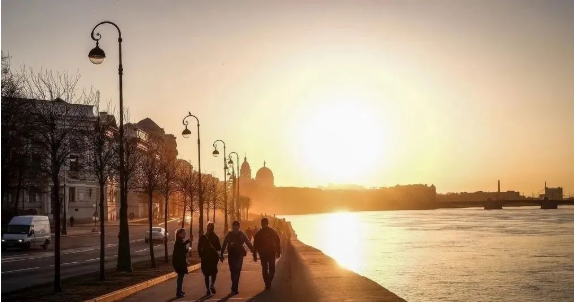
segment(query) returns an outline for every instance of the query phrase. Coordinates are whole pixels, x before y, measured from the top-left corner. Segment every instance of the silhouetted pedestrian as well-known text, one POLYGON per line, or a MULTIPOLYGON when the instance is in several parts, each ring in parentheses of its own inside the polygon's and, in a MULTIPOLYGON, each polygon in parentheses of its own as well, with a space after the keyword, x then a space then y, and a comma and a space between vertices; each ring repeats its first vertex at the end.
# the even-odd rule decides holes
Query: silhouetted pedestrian
POLYGON ((252 231, 251 227, 248 227, 248 228, 245 233, 246 233, 247 237, 248 237, 249 241, 252 241, 252 238, 254 234, 253 229, 252 231))
POLYGON ((69 220, 70 222, 70 226, 73 227, 74 225, 74 223, 75 219, 72 215, 69 220))
POLYGON ((279 258, 281 254, 281 245, 278 233, 273 229, 269 227, 269 222, 267 218, 263 218, 261 221, 262 228, 255 234, 254 239, 255 258, 258 253, 261 261, 263 279, 264 279, 266 289, 270 289, 275 272, 275 259, 279 258))
POLYGON ((232 230, 225 237, 221 252, 221 259, 223 259, 223 253, 227 246, 228 258, 228 262, 231 275, 232 286, 231 290, 233 294, 238 294, 238 288, 241 270, 242 269, 243 259, 246 255, 246 251, 244 245, 248 246, 254 257, 254 261, 258 261, 254 252, 253 246, 245 234, 240 231, 240 225, 239 221, 233 221, 232 226, 232 230))
POLYGON ((221 259, 219 253, 221 250, 221 245, 219 237, 215 234, 214 229, 215 226, 213 222, 208 222, 206 234, 201 236, 198 242, 198 254, 201 259, 201 269, 205 279, 205 284, 207 291, 207 296, 216 293, 215 284, 218 268, 217 268, 219 260, 221 259))
POLYGON ((176 232, 176 239, 174 245, 172 259, 172 263, 176 273, 177 273, 176 294, 176 298, 181 298, 185 296, 185 292, 184 292, 182 287, 185 274, 188 274, 188 267, 187 256, 189 252, 189 249, 186 245, 190 243, 189 239, 184 241, 186 234, 185 229, 178 229, 176 232))

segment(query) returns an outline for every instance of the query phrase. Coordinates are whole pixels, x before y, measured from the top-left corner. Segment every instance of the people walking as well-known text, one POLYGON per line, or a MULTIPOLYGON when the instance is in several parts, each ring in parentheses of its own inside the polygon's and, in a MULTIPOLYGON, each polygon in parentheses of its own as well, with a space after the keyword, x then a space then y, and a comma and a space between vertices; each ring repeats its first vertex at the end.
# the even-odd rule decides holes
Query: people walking
POLYGON ((176 231, 176 239, 174 245, 172 259, 172 263, 176 273, 177 273, 176 294, 176 298, 181 298, 185 296, 185 292, 184 292, 182 287, 185 274, 188 274, 188 267, 187 256, 189 252, 189 248, 186 245, 190 243, 189 239, 185 240, 186 236, 186 230, 182 228, 176 231))
POLYGON ((74 223, 75 219, 72 215, 69 220, 70 222, 70 227, 73 227, 74 225, 74 223))
POLYGON ((197 249, 199 257, 201 258, 201 270, 205 279, 205 284, 207 291, 206 295, 208 296, 216 293, 215 284, 218 268, 217 268, 219 260, 221 259, 219 253, 221 250, 220 238, 215 234, 214 230, 215 226, 213 222, 208 222, 206 234, 202 235, 199 240, 197 249))
POLYGON ((231 290, 234 295, 239 293, 238 289, 241 270, 242 269, 243 259, 246 255, 246 251, 243 245, 247 245, 254 257, 254 261, 257 261, 253 246, 245 234, 240 231, 240 225, 239 221, 233 221, 232 226, 232 230, 225 237, 221 251, 220 259, 223 261, 223 254, 225 249, 227 248, 228 256, 228 262, 231 276, 232 286, 231 290))
POLYGON ((281 254, 281 245, 278 233, 273 229, 269 227, 269 222, 267 218, 263 218, 261 221, 261 229, 254 235, 254 249, 255 251, 254 258, 259 254, 262 268, 262 273, 266 289, 270 289, 275 272, 275 260, 279 258, 281 254))
POLYGON ((247 236, 250 242, 252 242, 252 238, 254 234, 253 229, 252 231, 251 227, 248 227, 248 228, 245 233, 247 236))

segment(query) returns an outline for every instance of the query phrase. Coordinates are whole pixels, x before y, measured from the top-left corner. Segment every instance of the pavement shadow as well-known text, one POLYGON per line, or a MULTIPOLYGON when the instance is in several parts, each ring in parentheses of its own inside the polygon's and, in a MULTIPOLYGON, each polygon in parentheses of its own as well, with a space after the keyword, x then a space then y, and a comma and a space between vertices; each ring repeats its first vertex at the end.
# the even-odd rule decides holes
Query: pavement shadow
POLYGON ((229 293, 228 295, 224 297, 217 301, 220 302, 225 302, 227 301, 232 297, 236 295, 233 293, 229 293))

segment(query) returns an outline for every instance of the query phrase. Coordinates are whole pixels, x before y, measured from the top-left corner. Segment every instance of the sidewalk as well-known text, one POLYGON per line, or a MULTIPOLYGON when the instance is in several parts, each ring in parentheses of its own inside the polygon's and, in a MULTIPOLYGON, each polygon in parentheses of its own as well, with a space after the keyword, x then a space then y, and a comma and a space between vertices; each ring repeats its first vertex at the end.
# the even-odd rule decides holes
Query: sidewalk
MULTIPOLYGON (((74 227, 67 226, 67 230, 66 228, 67 234, 65 235, 60 235, 63 237, 86 236, 91 235, 98 235, 99 233, 99 227, 96 227, 96 232, 91 231, 94 229, 93 223, 92 225, 74 225, 74 227)), ((56 233, 51 233, 51 236, 54 237, 56 233)))
POLYGON ((289 301, 306 302, 365 301, 396 302, 404 302, 404 300, 375 282, 339 266, 334 259, 327 256, 320 251, 293 239, 287 246, 282 256, 277 262, 276 273, 271 290, 266 291, 262 280, 260 263, 253 263, 251 254, 245 258, 239 286, 239 295, 230 295, 231 284, 227 261, 219 264, 219 272, 216 283, 217 294, 205 297, 204 277, 199 269, 190 273, 184 280, 184 289, 186 297, 179 299, 175 299, 175 278, 142 291, 122 301, 127 302, 156 301, 158 302, 188 301, 238 301, 261 302, 272 301, 285 302, 289 301))
POLYGON ((186 297, 179 299, 175 298, 176 279, 171 279, 155 286, 142 291, 131 296, 121 301, 126 302, 154 301, 159 302, 183 301, 187 302, 191 301, 195 302, 206 301, 247 301, 252 302, 269 301, 286 302, 295 300, 290 299, 291 285, 289 278, 289 271, 287 263, 287 257, 283 256, 278 261, 276 267, 276 272, 272 288, 266 291, 264 288, 264 283, 262 278, 260 262, 253 262, 252 254, 248 253, 244 260, 243 267, 239 284, 239 295, 231 295, 231 280, 227 260, 218 264, 219 272, 217 276, 216 284, 217 294, 205 297, 206 291, 204 284, 204 276, 199 269, 189 273, 185 278, 183 288, 186 293, 186 297))

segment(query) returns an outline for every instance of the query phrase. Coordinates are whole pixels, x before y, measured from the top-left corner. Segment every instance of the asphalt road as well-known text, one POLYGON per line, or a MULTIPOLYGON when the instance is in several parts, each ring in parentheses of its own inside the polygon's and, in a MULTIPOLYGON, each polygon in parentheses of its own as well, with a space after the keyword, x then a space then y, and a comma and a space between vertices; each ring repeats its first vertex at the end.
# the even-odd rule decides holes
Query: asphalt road
MULTIPOLYGON (((54 272, 54 247, 52 242, 47 250, 42 250, 39 246, 27 251, 13 250, 2 252, 1 265, 1 292, 4 293, 34 285, 53 281, 54 272)), ((99 271, 99 233, 84 235, 61 237, 61 275, 62 279, 88 273, 99 271)), ((148 225, 130 225, 130 248, 133 262, 149 259, 149 245, 144 242, 145 233, 148 229, 148 225)), ((116 225, 106 226, 106 235, 105 264, 106 268, 114 268, 117 262, 118 236, 119 227, 116 225)), ((171 255, 175 230, 182 224, 178 219, 168 222, 169 240, 168 251, 171 255)), ((159 242, 154 244, 155 259, 163 260, 163 245, 159 242)))

